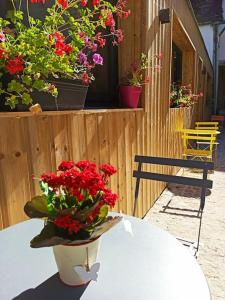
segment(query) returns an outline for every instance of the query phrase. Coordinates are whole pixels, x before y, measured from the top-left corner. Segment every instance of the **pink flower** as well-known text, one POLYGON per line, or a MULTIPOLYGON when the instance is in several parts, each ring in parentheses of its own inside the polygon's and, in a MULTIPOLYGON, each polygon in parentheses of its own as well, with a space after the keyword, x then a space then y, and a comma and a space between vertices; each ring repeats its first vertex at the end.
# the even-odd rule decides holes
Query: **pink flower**
POLYGON ((3 32, 0 32, 0 40, 1 42, 5 42, 5 36, 3 32))
POLYGON ((97 65, 103 65, 103 59, 101 55, 96 53, 95 53, 92 58, 94 63, 97 65))

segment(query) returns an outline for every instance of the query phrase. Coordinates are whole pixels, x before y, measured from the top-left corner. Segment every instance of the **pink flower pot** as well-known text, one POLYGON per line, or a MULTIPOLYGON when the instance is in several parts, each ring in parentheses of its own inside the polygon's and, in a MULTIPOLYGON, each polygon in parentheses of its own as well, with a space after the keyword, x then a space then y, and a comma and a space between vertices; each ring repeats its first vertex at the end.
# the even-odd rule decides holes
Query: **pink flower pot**
POLYGON ((122 106, 122 107, 131 108, 137 108, 140 96, 142 89, 142 87, 130 86, 121 86, 120 89, 120 102, 122 106))

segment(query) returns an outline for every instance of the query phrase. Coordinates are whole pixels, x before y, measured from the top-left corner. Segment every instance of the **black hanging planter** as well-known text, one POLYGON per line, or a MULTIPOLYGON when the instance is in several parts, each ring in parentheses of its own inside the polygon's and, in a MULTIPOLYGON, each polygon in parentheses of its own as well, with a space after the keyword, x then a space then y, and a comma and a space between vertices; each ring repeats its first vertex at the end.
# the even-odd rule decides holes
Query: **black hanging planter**
MULTIPOLYGON (((87 96, 88 87, 77 81, 64 79, 48 80, 48 82, 56 86, 58 90, 58 96, 59 97, 55 98, 50 94, 46 92, 40 92, 36 91, 31 95, 33 100, 33 104, 39 103, 43 111, 78 110, 83 109, 85 104, 86 94, 87 96)), ((4 105, 5 100, 4 97, 1 97, 0 102, 0 111, 28 111, 29 107, 23 104, 18 104, 14 110, 11 110, 9 106, 4 105)))
MULTIPOLYGON (((44 92, 39 92, 35 90, 31 95, 33 100, 33 104, 39 103, 41 106, 43 111, 68 110, 79 110, 84 108, 85 101, 88 89, 88 86, 83 85, 80 81, 75 80, 61 79, 53 79, 47 81, 56 86, 58 90, 58 96, 56 99, 48 93, 44 92)), ((43 4, 38 4, 34 5, 30 5, 29 9, 31 17, 38 18, 42 20, 46 14, 45 9, 43 9, 43 4)), ((29 109, 26 105, 18 104, 15 109, 11 110, 10 106, 4 104, 5 102, 5 95, 0 95, 0 111, 28 111, 29 109)), ((6 18, 6 11, 12 9, 12 5, 10 1, 6 0, 0 0, 0 17, 6 18)), ((22 0, 21 5, 21 10, 24 11, 24 23, 27 24, 27 8, 26 10, 27 0, 22 0)), ((6 74, 1 80, 4 88, 6 87, 8 82, 13 79, 10 75, 6 74)), ((44 6, 46 9, 54 4, 55 0, 48 0, 44 6)))
MULTIPOLYGON (((82 85, 82 83, 72 80, 58 79, 60 80, 49 80, 49 84, 50 83, 56 86, 58 90, 58 95, 56 99, 48 93, 42 92, 35 92, 32 96, 33 100, 33 104, 39 103, 44 111, 69 110, 79 110, 84 108, 86 96, 88 90, 88 86, 82 85)), ((17 105, 17 111, 22 111, 25 107, 28 111, 28 109, 25 105, 17 105)))

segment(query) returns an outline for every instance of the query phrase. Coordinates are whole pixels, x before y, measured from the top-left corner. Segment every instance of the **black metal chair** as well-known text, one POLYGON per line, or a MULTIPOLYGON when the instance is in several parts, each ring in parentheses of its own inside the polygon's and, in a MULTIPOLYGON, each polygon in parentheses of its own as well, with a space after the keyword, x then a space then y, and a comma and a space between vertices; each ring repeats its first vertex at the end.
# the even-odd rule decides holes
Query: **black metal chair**
MULTIPOLYGON (((198 233, 198 239, 196 245, 194 254, 196 257, 199 249, 200 236, 202 221, 202 217, 205 204, 206 189, 212 189, 212 181, 207 179, 208 171, 214 169, 214 165, 212 162, 191 160, 176 159, 157 157, 146 156, 142 156, 136 155, 135 160, 138 164, 138 170, 134 171, 132 176, 136 178, 135 198, 133 214, 134 217, 136 212, 138 201, 138 197, 140 184, 140 180, 143 179, 154 180, 163 182, 180 184, 198 187, 201 187, 200 205, 199 207, 198 216, 200 219, 198 233), (203 177, 200 179, 174 175, 169 175, 157 173, 154 173, 146 171, 142 171, 143 164, 148 164, 164 166, 174 166, 184 168, 192 168, 199 169, 203 171, 203 177)), ((180 239, 184 242, 182 243, 187 245, 184 240, 180 239)), ((193 245, 195 243, 189 243, 193 245)))

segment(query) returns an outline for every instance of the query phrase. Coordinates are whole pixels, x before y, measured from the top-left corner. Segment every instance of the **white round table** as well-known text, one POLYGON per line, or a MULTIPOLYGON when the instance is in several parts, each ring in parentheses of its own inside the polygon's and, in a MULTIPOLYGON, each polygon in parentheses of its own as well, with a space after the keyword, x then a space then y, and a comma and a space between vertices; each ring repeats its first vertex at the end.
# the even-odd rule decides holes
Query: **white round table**
POLYGON ((111 230, 102 236, 100 251, 97 261, 101 264, 97 282, 91 282, 87 285, 80 287, 68 287, 61 283, 58 277, 57 269, 51 248, 31 249, 28 242, 40 232, 44 222, 40 220, 29 220, 8 228, 0 232, 0 300, 7 300, 13 299, 24 300, 74 300, 78 299, 85 300, 179 300, 207 300, 211 299, 207 282, 196 260, 183 245, 168 233, 140 219, 124 216, 124 218, 130 220, 134 236, 124 230, 123 222, 121 222, 111 230))

